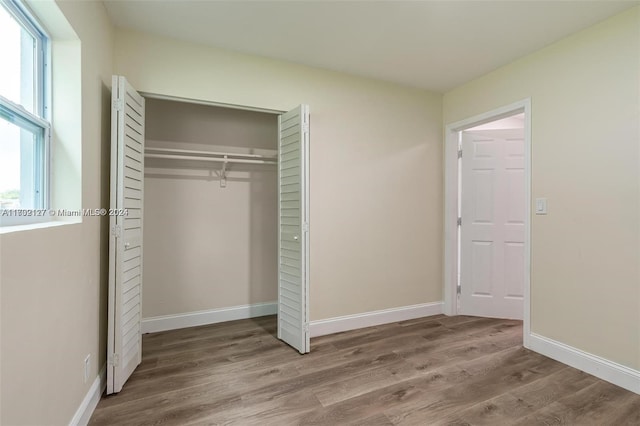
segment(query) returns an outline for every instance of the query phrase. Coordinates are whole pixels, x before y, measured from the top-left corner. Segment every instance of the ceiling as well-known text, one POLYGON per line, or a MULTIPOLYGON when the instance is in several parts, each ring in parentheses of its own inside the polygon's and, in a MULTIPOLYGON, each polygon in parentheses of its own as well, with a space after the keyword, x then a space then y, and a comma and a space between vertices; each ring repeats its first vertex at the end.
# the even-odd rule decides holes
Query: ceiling
POLYGON ((444 92, 640 3, 636 1, 519 1, 303 1, 194 1, 186 0, 158 1, 104 0, 113 25, 173 38, 216 46, 224 49, 294 62, 436 91, 444 92))

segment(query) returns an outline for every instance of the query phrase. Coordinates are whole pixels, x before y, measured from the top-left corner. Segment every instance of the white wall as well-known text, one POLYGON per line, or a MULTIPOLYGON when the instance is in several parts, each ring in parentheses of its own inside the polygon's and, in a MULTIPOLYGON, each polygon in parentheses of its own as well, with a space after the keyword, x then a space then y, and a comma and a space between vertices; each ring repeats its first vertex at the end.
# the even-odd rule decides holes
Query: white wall
POLYGON ((449 92, 444 95, 444 124, 452 123, 530 97, 532 106, 532 198, 547 197, 549 215, 532 217, 531 324, 533 332, 634 369, 640 369, 640 128, 640 8, 636 7, 449 92))
MULTIPOLYGON (((0 398, 2 407, 0 425, 57 425, 68 424, 105 362, 106 348, 106 300, 108 222, 106 218, 84 218, 82 223, 4 234, 0 240, 0 288, 1 300, 0 327, 1 333, 0 398), (91 355, 90 377, 87 383, 83 382, 84 360, 87 354, 91 355)), ((73 93, 81 93, 81 108, 54 111, 54 117, 65 131, 65 137, 73 139, 68 145, 72 151, 60 152, 67 158, 58 158, 81 177, 81 202, 84 208, 108 207, 110 85, 112 68, 112 29, 102 2, 59 2, 63 14, 53 18, 66 18, 79 38, 81 79, 76 73, 68 76, 75 79, 73 93)), ((80 194, 67 197, 54 182, 56 208, 76 208, 80 200, 80 194)), ((64 41, 59 52, 54 45, 54 54, 73 55, 73 41, 64 41)), ((53 32, 54 39, 66 40, 75 37, 70 31, 53 32)), ((56 9, 52 2, 37 2, 38 8, 56 9)))
POLYGON ((441 96, 424 91, 253 56, 244 55, 125 30, 117 29, 114 64, 117 72, 126 76, 138 90, 158 94, 279 110, 288 110, 301 103, 309 103, 311 114, 311 272, 310 315, 312 320, 442 300, 442 205, 441 96))
MULTIPOLYGON (((146 159, 145 182, 143 318, 277 301, 277 166, 230 164, 225 188, 221 187, 217 175, 222 163, 146 159)), ((232 152, 277 154, 277 115, 159 100, 148 99, 146 103, 146 128, 147 146, 232 152)))

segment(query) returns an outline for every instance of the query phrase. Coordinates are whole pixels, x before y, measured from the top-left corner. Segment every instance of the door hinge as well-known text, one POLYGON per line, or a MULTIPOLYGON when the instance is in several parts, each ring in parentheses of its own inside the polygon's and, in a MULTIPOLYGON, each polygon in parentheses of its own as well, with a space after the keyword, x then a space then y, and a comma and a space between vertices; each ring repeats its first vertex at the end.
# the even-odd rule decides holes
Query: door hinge
POLYGON ((111 235, 116 237, 119 238, 121 237, 121 229, 120 225, 116 225, 111 228, 111 235))
POLYGON ((113 108, 118 111, 122 111, 124 108, 124 101, 121 99, 117 99, 113 101, 113 108))
POLYGON ((459 149, 457 153, 458 158, 462 158, 462 153, 463 153, 462 149, 459 149))
POLYGON ((302 226, 303 232, 309 232, 309 223, 305 222, 302 226))
POLYGON ((462 226, 462 217, 458 217, 457 220, 457 226, 462 226))
POLYGON ((115 353, 108 355, 108 364, 112 366, 117 367, 119 364, 119 354, 115 353))
POLYGON ((305 323, 304 328, 305 333, 308 333, 309 331, 309 324, 307 323, 305 323))
POLYGON ((308 133, 309 131, 309 123, 302 123, 302 129, 303 133, 308 133))
POLYGON ((461 293, 461 287, 462 286, 458 285, 456 291, 457 295, 460 295, 461 293))

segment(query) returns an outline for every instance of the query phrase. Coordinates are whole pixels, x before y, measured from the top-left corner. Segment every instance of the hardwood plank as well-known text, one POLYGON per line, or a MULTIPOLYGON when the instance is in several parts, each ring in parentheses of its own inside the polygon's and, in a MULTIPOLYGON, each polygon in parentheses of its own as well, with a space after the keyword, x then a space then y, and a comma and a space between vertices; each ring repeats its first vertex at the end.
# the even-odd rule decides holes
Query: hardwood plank
POLYGON ((408 381, 404 381, 397 384, 385 387, 350 399, 331 406, 311 411, 300 418, 299 424, 310 425, 337 425, 357 422, 367 418, 384 415, 383 409, 393 407, 402 407, 414 405, 424 398, 426 393, 408 381))
POLYGON ((430 383, 422 389, 429 390, 428 397, 422 400, 419 405, 408 411, 404 408, 399 410, 394 407, 384 412, 394 424, 413 425, 434 423, 459 411, 464 407, 474 405, 484 400, 492 398, 504 392, 505 388, 514 388, 530 382, 564 368, 561 364, 544 357, 538 356, 523 348, 510 348, 499 353, 482 357, 466 363, 459 364, 466 376, 460 381, 444 387, 440 386, 433 388, 430 383))
POLYGON ((296 424, 303 413, 313 408, 321 406, 314 394, 308 390, 291 394, 286 397, 275 400, 265 400, 258 403, 249 403, 244 399, 239 400, 234 404, 227 406, 225 410, 218 412, 211 412, 207 415, 189 424, 192 425, 212 424, 249 425, 277 425, 296 424))
POLYGON ((391 426, 393 425, 387 417, 383 414, 376 414, 376 415, 363 419, 348 423, 349 425, 356 426, 391 426))
MULTIPOLYGON (((304 418, 304 422, 314 424, 318 423, 322 424, 329 420, 341 423, 351 422, 364 417, 382 413, 394 421, 387 413, 394 414, 394 410, 409 413, 421 407, 434 395, 446 389, 463 384, 471 378, 471 374, 464 369, 454 365, 443 367, 434 371, 425 371, 421 376, 408 380, 404 380, 398 384, 377 389, 370 392, 312 412, 304 418)), ((474 360, 478 364, 482 364, 488 360, 474 360)), ((466 367, 473 370, 473 363, 468 363, 466 367)), ((518 350, 517 348, 509 348, 511 353, 518 350)))
POLYGON ((614 385, 600 380, 595 380, 592 384, 572 394, 566 396, 551 404, 524 417, 515 424, 522 425, 536 423, 566 425, 608 425, 633 424, 634 418, 638 420, 638 412, 630 411, 638 407, 639 396, 614 385))
POLYGON ((518 328, 485 335, 486 329, 482 332, 473 332, 481 334, 468 335, 463 339, 451 339, 451 335, 445 338, 421 344, 405 345, 395 351, 397 353, 420 370, 433 369, 443 365, 470 360, 491 353, 495 353, 507 348, 518 346, 522 339, 521 332, 518 328))
POLYGON ((483 425, 512 424, 522 417, 532 412, 548 405, 568 394, 573 393, 597 381, 595 377, 571 368, 567 367, 554 374, 549 375, 518 388, 511 392, 504 393, 490 399, 481 402, 444 419, 437 424, 464 424, 483 425))
POLYGON ((335 382, 327 383, 311 388, 323 406, 329 406, 338 402, 346 400, 385 386, 398 380, 388 368, 379 368, 370 369, 346 376, 335 382))
POLYGON ((143 361, 119 394, 101 399, 90 421, 90 425, 272 425, 276 426, 297 425, 504 425, 519 424, 640 425, 640 396, 622 389, 521 347, 521 322, 472 317, 449 317, 439 315, 314 338, 311 354, 301 355, 275 338, 276 318, 272 316, 143 335, 143 361))
POLYGON ((617 411, 617 413, 613 413, 607 421, 608 421, 612 424, 620 426, 635 426, 640 425, 640 398, 633 397, 629 399, 626 403, 621 405, 617 411))

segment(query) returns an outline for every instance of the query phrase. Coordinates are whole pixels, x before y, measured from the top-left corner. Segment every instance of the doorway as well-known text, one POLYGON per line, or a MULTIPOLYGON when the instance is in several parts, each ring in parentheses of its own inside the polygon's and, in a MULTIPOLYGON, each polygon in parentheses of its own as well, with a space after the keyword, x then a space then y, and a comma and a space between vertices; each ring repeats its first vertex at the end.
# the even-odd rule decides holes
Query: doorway
POLYGON ((530 202, 531 124, 530 100, 528 99, 447 125, 445 131, 445 253, 444 312, 448 315, 467 315, 519 319, 523 320, 523 331, 526 347, 530 326, 530 202))

